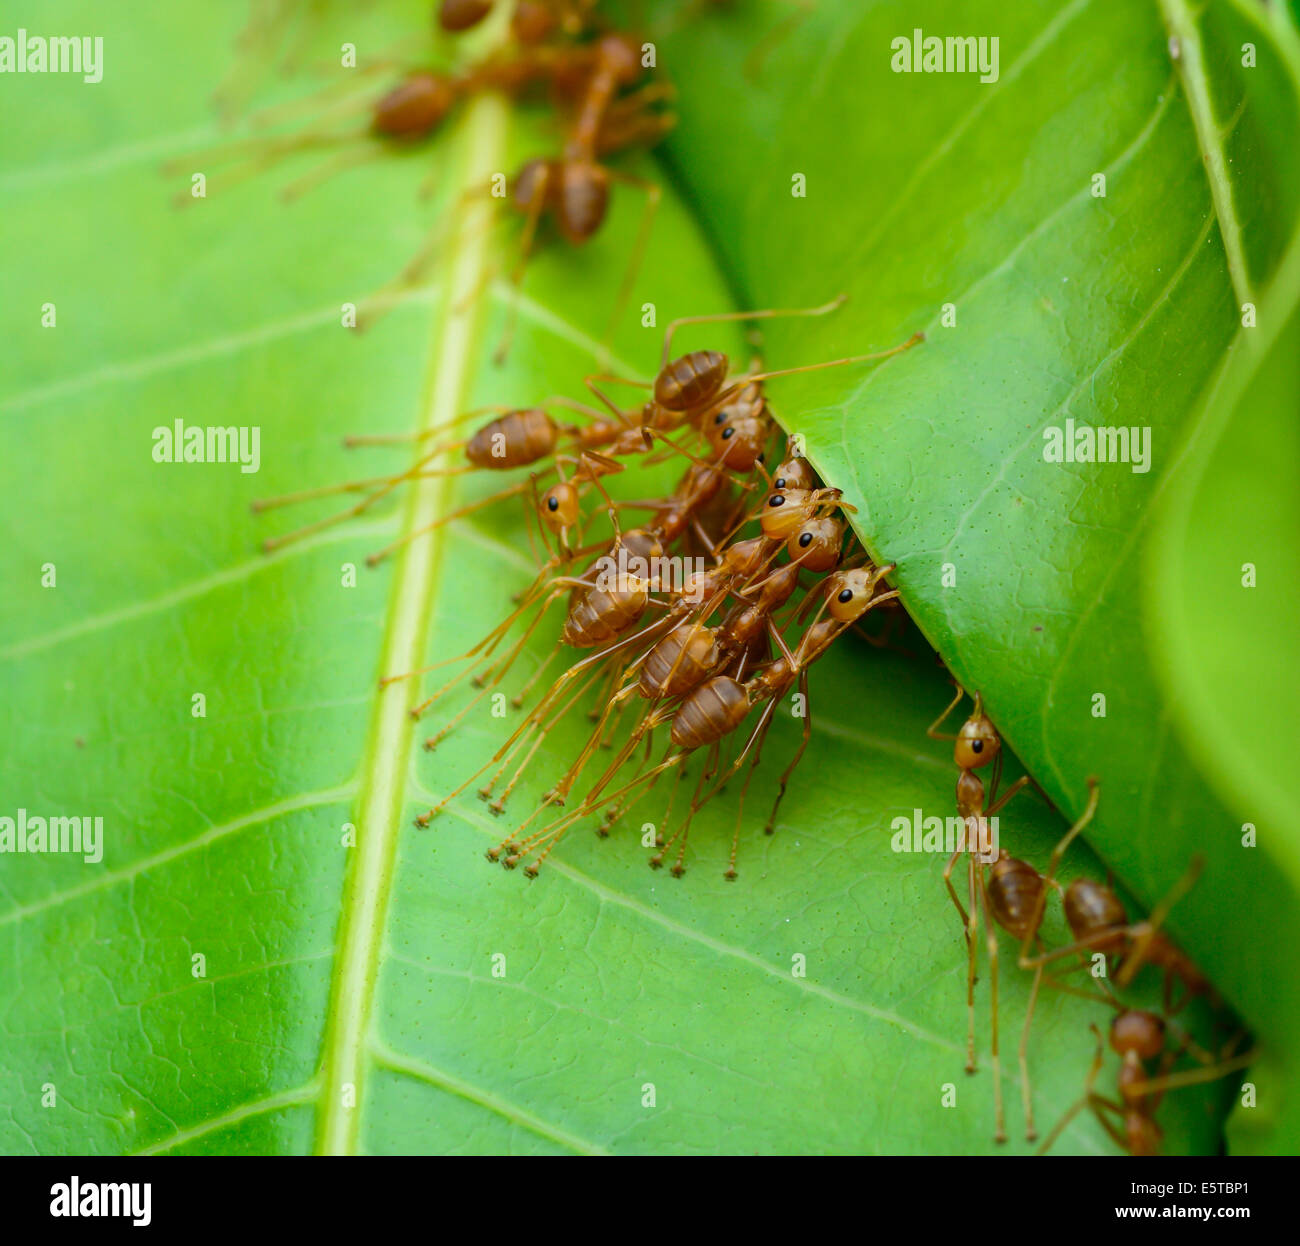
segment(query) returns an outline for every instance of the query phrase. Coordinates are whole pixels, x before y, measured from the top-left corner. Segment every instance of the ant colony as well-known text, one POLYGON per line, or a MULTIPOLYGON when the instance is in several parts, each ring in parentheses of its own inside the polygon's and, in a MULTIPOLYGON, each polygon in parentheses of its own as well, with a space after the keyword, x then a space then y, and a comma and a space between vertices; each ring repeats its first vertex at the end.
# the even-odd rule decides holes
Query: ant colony
MULTIPOLYGON (((604 837, 641 801, 655 803, 648 864, 684 876, 693 821, 725 788, 735 811, 724 877, 740 877, 748 795, 779 707, 808 702, 812 668, 851 631, 881 645, 905 618, 890 563, 871 559, 851 527, 852 508, 782 433, 768 404, 766 382, 799 372, 869 366, 920 346, 920 333, 885 350, 767 370, 756 360, 740 371, 715 348, 672 356, 673 337, 685 326, 833 314, 844 298, 815 307, 680 317, 666 328, 658 372, 648 379, 599 374, 582 378, 582 396, 548 395, 525 407, 478 408, 412 436, 354 435, 350 449, 406 449, 406 465, 257 502, 259 514, 335 496, 345 500, 336 512, 263 540, 270 552, 369 511, 416 481, 474 473, 499 480, 501 486, 410 531, 368 557, 372 566, 468 514, 513 501, 523 505, 537 570, 499 622, 460 653, 416 670, 383 672, 383 689, 412 689, 437 669, 433 688, 410 696, 410 714, 431 724, 423 746, 433 751, 478 707, 509 689, 516 716, 473 772, 457 775, 416 823, 427 828, 474 791, 509 826, 486 857, 534 879, 574 827, 587 820, 604 837), (586 712, 591 727, 561 770, 543 775, 551 733, 586 712), (635 498, 627 480, 665 468, 677 481, 668 491, 635 498), (558 640, 520 685, 510 673, 558 628, 558 640), (535 778, 546 794, 516 816, 513 797, 535 778), (629 406, 610 397, 614 385, 641 391, 629 406)), ((1046 1151, 1078 1113, 1090 1110, 1122 1151, 1152 1155, 1163 1141, 1156 1114, 1168 1091, 1226 1076, 1249 1063, 1240 1035, 1208 1051, 1181 1021, 1191 1001, 1220 1007, 1212 986, 1162 929, 1171 907, 1198 879, 1200 860, 1147 918, 1132 919, 1111 883, 1057 874, 1104 796, 1092 779, 1086 808, 1041 871, 1010 853, 994 832, 1003 809, 1032 782, 1026 774, 1002 788, 1003 742, 979 695, 955 736, 938 730, 966 695, 961 687, 928 734, 954 742, 956 840, 941 876, 965 946, 966 1071, 977 1070, 976 1001, 981 946, 987 963, 993 1138, 1007 1140, 998 1015, 999 975, 1026 974, 1030 996, 1016 1049, 1024 1138, 1037 1140, 1029 1051, 1031 1025, 1045 991, 1082 995, 1110 1017, 1077 1100, 1041 1142, 1046 1151), (1134 1008, 1125 997, 1142 971, 1162 977, 1160 1011, 1134 1008), (1113 1095, 1097 1089, 1107 1044, 1121 1062, 1113 1095), (1068 936, 1044 937, 1056 904, 1068 936)), ((483 93, 545 102, 561 126, 557 149, 526 160, 509 180, 504 200, 520 223, 515 289, 546 224, 560 241, 579 249, 601 229, 615 186, 640 191, 646 208, 610 320, 611 329, 631 293, 660 197, 659 187, 610 163, 629 148, 654 146, 674 126, 672 85, 646 66, 641 38, 601 21, 594 0, 519 0, 510 7, 509 38, 485 57, 456 71, 409 70, 385 91, 335 102, 326 92, 306 102, 315 119, 291 133, 230 144, 205 154, 231 184, 303 150, 322 149, 328 158, 284 191, 293 199, 337 171, 427 141, 466 100, 483 93)), ((436 226, 401 273, 366 305, 357 327, 370 324, 432 265, 445 234, 436 226)), ((478 28, 493 7, 487 0, 440 0, 433 19, 448 36, 478 28)), ((802 735, 779 775, 761 828, 771 836, 795 772, 811 743, 811 716, 802 712, 802 735)), ((509 350, 512 316, 496 356, 509 350)))

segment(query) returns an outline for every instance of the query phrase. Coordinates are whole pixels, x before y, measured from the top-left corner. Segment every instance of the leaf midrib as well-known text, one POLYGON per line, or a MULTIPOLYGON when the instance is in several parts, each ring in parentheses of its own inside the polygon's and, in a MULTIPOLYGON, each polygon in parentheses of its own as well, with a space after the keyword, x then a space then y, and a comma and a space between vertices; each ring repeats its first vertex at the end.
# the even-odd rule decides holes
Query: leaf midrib
POLYGON ((1253 302, 1255 297, 1250 283, 1240 220, 1236 211, 1223 143, 1223 133, 1215 116, 1208 89, 1200 35, 1195 16, 1185 0, 1158 0, 1170 38, 1178 41, 1176 62, 1189 112, 1202 156, 1232 284, 1239 303, 1253 302))
MULTIPOLYGON (((357 808, 356 839, 345 884, 323 1050, 314 1149, 318 1154, 350 1154, 356 1151, 365 1074, 370 1055, 372 1012, 389 905, 393 866, 400 834, 414 724, 408 711, 409 689, 399 682, 377 691, 367 732, 357 808)), ((422 430, 451 420, 463 404, 476 358, 489 261, 489 234, 480 221, 492 208, 485 200, 462 200, 452 231, 465 242, 456 250, 445 285, 430 347, 417 427, 422 430)), ((438 528, 430 538, 412 543, 399 554, 389 596, 379 667, 385 675, 421 666, 441 565, 444 529, 438 528)), ((468 108, 453 135, 462 152, 460 185, 483 185, 502 164, 508 120, 506 101, 486 94, 468 108)), ((422 479, 408 495, 401 528, 403 535, 424 527, 446 512, 453 478, 422 479)))

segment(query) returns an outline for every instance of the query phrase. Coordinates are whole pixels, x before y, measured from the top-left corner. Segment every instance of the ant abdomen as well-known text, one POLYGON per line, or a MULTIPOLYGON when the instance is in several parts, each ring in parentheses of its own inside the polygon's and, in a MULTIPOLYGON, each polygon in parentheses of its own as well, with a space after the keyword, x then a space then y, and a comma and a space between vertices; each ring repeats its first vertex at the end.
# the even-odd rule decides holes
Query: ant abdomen
POLYGON ((1077 940, 1087 939, 1091 948, 1108 954, 1121 952, 1125 946, 1127 915, 1122 903, 1110 888, 1089 879, 1077 879, 1067 887, 1064 897, 1064 907, 1067 921, 1077 940), (1115 931, 1110 937, 1092 938, 1108 930, 1115 931))
POLYGON ((610 190, 609 174, 603 166, 590 162, 566 161, 561 163, 558 175, 558 186, 554 200, 556 222, 562 237, 572 245, 580 245, 589 239, 599 230, 607 215, 610 190))
POLYGON ((422 138, 441 122, 456 101, 456 93, 448 80, 439 75, 425 71, 411 75, 385 95, 375 104, 372 119, 372 132, 390 138, 422 138))
POLYGON ((682 412, 698 407, 719 392, 725 380, 729 365, 728 357, 721 352, 698 349, 668 363, 654 380, 654 403, 671 411, 682 412))
POLYGON ((1025 939, 1041 909, 1045 881, 1035 868, 1021 860, 1004 855, 990 867, 987 889, 994 916, 999 925, 1017 938, 1025 939))
POLYGON ((492 0, 440 0, 436 15, 436 23, 441 29, 450 33, 457 33, 473 28, 484 20, 492 8, 492 0))
POLYGON ((562 643, 575 648, 590 648, 614 639, 640 618, 648 605, 648 594, 645 588, 640 587, 607 589, 596 585, 574 603, 565 621, 561 636, 562 643))
POLYGON ((683 695, 700 684, 718 664, 719 652, 715 629, 694 624, 675 629, 656 644, 647 656, 639 677, 638 690, 647 699, 673 698, 683 695))
POLYGON ((673 717, 671 731, 671 742, 680 749, 693 750, 715 742, 739 726, 751 709, 751 701, 743 684, 728 676, 716 676, 702 685, 686 699, 673 717))
POLYGON ((466 459, 476 467, 498 470, 531 465, 554 451, 558 438, 559 428, 546 412, 537 408, 514 410, 489 422, 476 431, 465 447, 466 459))

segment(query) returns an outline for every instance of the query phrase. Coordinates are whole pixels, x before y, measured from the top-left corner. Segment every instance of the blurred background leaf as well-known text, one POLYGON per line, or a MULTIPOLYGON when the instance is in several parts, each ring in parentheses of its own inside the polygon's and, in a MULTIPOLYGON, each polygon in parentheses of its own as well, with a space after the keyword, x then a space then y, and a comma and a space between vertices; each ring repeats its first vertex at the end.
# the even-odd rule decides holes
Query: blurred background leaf
MULTIPOLYGON (((1300 933, 1294 864, 1300 844, 1293 811, 1280 809, 1277 759, 1295 757, 1291 641, 1278 650, 1280 620, 1293 617, 1292 526, 1295 395, 1280 342, 1266 404, 1247 439, 1230 438, 1224 478, 1209 468, 1199 509, 1182 508, 1183 575, 1147 648, 1141 606, 1173 583, 1168 565, 1157 579, 1143 553, 1179 462, 1204 441, 1204 400, 1245 338, 1243 304, 1267 307, 1273 333, 1295 304, 1295 273, 1279 268, 1296 235, 1300 196, 1296 32, 1284 10, 1243 0, 1206 4, 936 3, 819 4, 770 55, 758 89, 726 14, 703 18, 666 36, 664 62, 682 87, 682 124, 668 151, 747 305, 798 305, 844 285, 853 298, 832 324, 774 324, 768 338, 774 356, 807 359, 875 348, 925 329, 928 343, 865 377, 833 372, 773 383, 774 401, 787 427, 805 434, 809 456, 859 509, 856 524, 874 555, 895 561, 907 608, 964 685, 982 690, 995 721, 1057 804, 1071 816, 1082 810, 1089 773, 1102 778, 1100 813, 1087 835, 1111 868, 1153 905, 1204 851, 1206 875, 1169 918, 1173 931, 1279 1054, 1297 1049, 1300 985, 1289 953, 1300 933), (1152 431, 1152 467, 1044 462, 1044 431, 1069 419, 1080 425, 1146 426, 1152 431), (927 35, 998 35, 999 75, 890 73, 893 39, 927 35), (1260 591, 1240 588, 1245 532, 1274 570, 1260 591), (1243 848, 1243 822, 1269 821, 1258 850, 1243 848)), ((1287 1063, 1251 1145, 1294 1151, 1300 1132, 1294 1069, 1287 1063)), ((787 6, 764 7, 773 23, 787 6)))

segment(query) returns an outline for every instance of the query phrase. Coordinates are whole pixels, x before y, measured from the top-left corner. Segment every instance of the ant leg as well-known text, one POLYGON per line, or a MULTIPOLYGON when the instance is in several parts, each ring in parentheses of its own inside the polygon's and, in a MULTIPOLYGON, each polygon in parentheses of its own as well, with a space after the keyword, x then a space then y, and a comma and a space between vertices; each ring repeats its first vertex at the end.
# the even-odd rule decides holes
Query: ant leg
POLYGON ((660 371, 669 363, 672 337, 679 328, 693 324, 731 322, 742 320, 754 320, 787 317, 810 317, 821 316, 837 310, 846 302, 849 295, 842 293, 829 302, 818 307, 797 309, 768 309, 708 314, 676 318, 667 327, 662 351, 660 371))
MULTIPOLYGON (((398 69, 401 64, 398 48, 391 48, 368 59, 366 64, 349 70, 346 79, 332 83, 292 100, 258 109, 247 116, 247 124, 253 129, 266 129, 284 124, 304 115, 312 116, 317 122, 326 116, 353 114, 372 111, 375 101, 371 88, 367 85, 364 90, 358 91, 358 84, 383 72, 398 69)), ((337 75, 338 63, 332 62, 326 66, 317 67, 333 75, 337 75)))
POLYGON ((998 950, 997 927, 991 914, 982 865, 975 861, 974 871, 978 884, 979 897, 984 916, 986 935, 986 943, 990 968, 991 1029, 991 1055, 995 1110, 995 1142, 1003 1143, 1007 1140, 1004 1112, 999 1041, 998 996, 998 950))
MULTIPOLYGON (((444 214, 429 228, 421 245, 396 276, 365 297, 358 309, 355 331, 361 333, 371 328, 392 307, 410 297, 440 247, 450 239, 458 243, 469 242, 490 231, 497 223, 490 213, 470 229, 462 229, 459 214, 450 223, 444 214)), ((459 197, 462 205, 489 194, 484 190, 467 191, 459 197)))
POLYGON ((799 763, 809 743, 811 736, 811 720, 808 696, 808 674, 806 666, 799 673, 799 691, 803 698, 804 722, 802 739, 793 757, 780 778, 778 792, 775 798, 769 818, 764 828, 764 833, 770 835, 774 833, 777 814, 786 791, 791 774, 799 763))
POLYGON ((642 784, 651 782, 668 769, 680 764, 687 754, 683 752, 670 755, 649 771, 638 775, 628 783, 596 801, 587 798, 573 811, 528 838, 521 846, 521 851, 503 862, 511 869, 525 853, 538 844, 549 840, 547 847, 533 864, 525 868, 525 872, 530 878, 535 877, 541 865, 567 829, 581 817, 621 797, 642 784))
POLYGON ((956 864, 963 854, 964 849, 959 847, 951 856, 944 870, 943 879, 949 895, 960 916, 961 923, 964 937, 969 941, 969 919, 965 908, 951 880, 951 876, 956 864))
POLYGON ((398 550, 449 522, 506 498, 521 494, 527 491, 534 476, 546 474, 552 469, 547 467, 532 475, 529 479, 473 503, 468 504, 436 519, 405 535, 379 550, 366 556, 367 565, 374 567, 398 550))
MULTIPOLYGON (((381 687, 437 669, 445 665, 477 656, 477 661, 455 676, 424 701, 410 709, 413 717, 418 719, 426 708, 466 677, 471 669, 491 654, 517 620, 537 599, 536 594, 530 594, 516 610, 473 646, 462 653, 408 672, 384 677, 380 682, 381 687)), ((543 600, 538 616, 538 620, 548 611, 551 605, 563 595, 563 589, 555 588, 543 600)))
POLYGON ((738 798, 736 816, 728 867, 723 876, 729 881, 735 881, 737 874, 736 864, 738 853, 739 840, 742 827, 744 804, 748 788, 757 768, 759 757, 757 752, 752 759, 738 798))
POLYGON ((706 762, 701 768, 695 792, 682 825, 679 829, 668 841, 664 849, 649 861, 651 866, 656 868, 662 864, 664 856, 674 843, 680 841, 676 859, 669 873, 680 879, 685 873, 684 858, 690 830, 695 814, 713 793, 701 797, 712 769, 716 766, 719 745, 716 740, 710 747, 706 762))
POLYGON ((608 355, 608 349, 616 326, 630 297, 637 276, 641 268, 656 214, 662 198, 661 188, 655 183, 609 168, 610 179, 644 190, 646 201, 637 235, 631 251, 629 261, 601 340, 603 354, 608 355))
POLYGON ((250 504, 250 512, 257 514, 301 503, 339 494, 368 492, 395 481, 395 475, 380 476, 346 481, 253 500, 250 504))
MULTIPOLYGON (((797 367, 746 375, 732 383, 718 393, 712 401, 716 405, 725 403, 750 384, 776 378, 859 363, 881 361, 906 352, 925 341, 925 333, 917 332, 900 344, 882 351, 845 357, 797 367)), ((842 510, 853 510, 847 503, 839 503, 842 510)))
MULTIPOLYGON (((634 427, 634 423, 630 416, 620 408, 596 385, 596 381, 604 382, 611 379, 603 374, 593 374, 583 378, 584 385, 616 418, 623 425, 628 428, 634 427)), ((631 386, 640 387, 642 383, 632 380, 624 381, 620 378, 611 378, 631 386)))
POLYGON ((1093 1087, 1104 1062, 1105 1050, 1104 1041, 1100 1030, 1094 1023, 1091 1027, 1096 1037, 1095 1053, 1085 1079, 1084 1093, 1063 1115, 1051 1131, 1039 1149, 1038 1154, 1046 1154, 1064 1130, 1077 1114, 1086 1107, 1093 1106, 1093 1087))
POLYGON ((968 1023, 966 1072, 971 1075, 977 1071, 975 1048, 974 991, 976 979, 977 945, 979 923, 976 881, 976 873, 979 868, 972 854, 967 853, 968 871, 968 890, 969 908, 967 934, 968 961, 967 998, 968 1023))
POLYGON ((1043 967, 1039 965, 1035 973, 1021 1035, 1018 1054, 1022 1099, 1025 1122, 1025 1141, 1035 1141, 1037 1136, 1034 1120, 1032 1093, 1028 1068, 1027 1049, 1033 1017, 1044 972, 1043 967))
POLYGON ((1180 879, 1145 920, 1136 924, 1132 929, 1134 942, 1127 952, 1116 976, 1116 986, 1122 989, 1127 987, 1145 960, 1149 947, 1172 908, 1195 884, 1204 868, 1205 862, 1203 855, 1198 854, 1180 879))
POLYGON ((596 137, 594 153, 597 157, 604 157, 624 150, 641 142, 652 144, 664 135, 676 121, 674 114, 650 112, 649 105, 674 100, 677 96, 676 88, 668 81, 649 83, 613 101, 606 110, 596 137))
POLYGON ((1134 1083, 1129 1089, 1136 1094, 1156 1093, 1162 1096, 1167 1090, 1215 1081, 1247 1067, 1256 1061, 1259 1053, 1254 1050, 1210 1066, 1158 1076, 1145 1081, 1134 1083))
POLYGON ((1030 960, 1031 946, 1039 931, 1044 917, 1048 892, 1057 886, 1055 880, 1057 871, 1067 849, 1077 835, 1088 825, 1095 813, 1099 796, 1099 785, 1095 775, 1088 778, 1089 800, 1083 813, 1053 850, 1043 887, 1037 897, 1033 913, 1026 927, 1026 932, 1018 959, 1018 966, 1023 969, 1032 968, 1045 962, 1047 956, 1041 955, 1036 959, 1030 960))
POLYGON ((540 663, 534 672, 511 699, 511 704, 516 708, 521 708, 529 693, 559 652, 559 649, 551 649, 544 660, 540 663))
POLYGON ((957 738, 955 734, 939 733, 938 729, 965 696, 965 692, 960 684, 956 684, 956 694, 953 699, 938 718, 927 728, 926 734, 930 738, 938 740, 953 740, 957 738))
POLYGON ((795 10, 786 15, 753 45, 742 64, 742 70, 747 79, 754 81, 760 76, 764 62, 773 49, 783 41, 810 16, 814 9, 813 0, 789 0, 795 10))
POLYGON ((418 444, 434 436, 438 436, 471 418, 491 412, 498 415, 507 413, 513 409, 503 404, 491 404, 468 410, 438 424, 416 432, 389 434, 367 434, 349 435, 344 438, 344 447, 349 448, 366 446, 418 444))
POLYGON ((428 470, 424 468, 425 459, 408 471, 388 478, 386 483, 365 496, 360 502, 317 521, 276 537, 266 538, 262 543, 263 550, 268 553, 362 514, 389 495, 403 483, 420 478, 461 474, 475 469, 469 467, 440 470, 428 470))
POLYGON ((383 145, 372 142, 349 151, 342 151, 317 165, 314 169, 293 180, 281 188, 280 195, 285 202, 294 202, 332 177, 349 169, 384 158, 387 153, 383 145))
MULTIPOLYGON (((425 748, 430 751, 435 749, 482 698, 490 694, 506 675, 545 615, 545 610, 539 612, 508 652, 492 669, 481 676, 481 690, 434 735, 425 741, 425 748)), ((467 668, 420 706, 412 715, 417 717, 451 687, 460 682, 471 668, 467 668)))
POLYGON ((584 450, 579 457, 579 470, 587 472, 587 478, 605 501, 607 514, 611 524, 616 542, 621 544, 622 540, 616 505, 600 481, 600 475, 620 473, 626 469, 623 463, 591 450, 584 450))
POLYGON ((706 800, 710 799, 720 791, 740 769, 745 761, 756 748, 760 752, 776 706, 775 698, 766 702, 759 720, 744 747, 723 776, 710 791, 706 800))
POLYGON ((517 316, 520 288, 525 270, 534 245, 537 229, 546 204, 551 176, 550 165, 542 165, 528 200, 519 258, 509 277, 512 295, 507 311, 507 322, 493 358, 498 365, 504 362, 512 341, 517 316))
POLYGON ((989 817, 994 816, 1004 808, 1015 795, 1025 788, 1029 781, 1029 775, 1024 775, 1004 791, 1001 796, 985 809, 984 816, 989 817))
MULTIPOLYGON (((332 149, 363 136, 357 134, 332 132, 321 130, 291 136, 263 137, 235 141, 207 152, 173 158, 163 165, 164 172, 174 174, 201 161, 210 165, 238 159, 244 151, 250 154, 222 176, 209 178, 207 182, 208 197, 233 189, 274 167, 298 152, 321 148, 332 149)), ((198 202, 188 189, 172 195, 172 203, 177 209, 186 208, 198 202)))
MULTIPOLYGON (((506 803, 539 749, 554 728, 590 688, 591 680, 581 685, 570 700, 554 714, 548 722, 541 726, 535 740, 502 792, 489 806, 492 812, 499 815, 504 811, 506 803)), ((485 799, 491 795, 491 790, 500 777, 500 771, 479 794, 485 799)), ((543 800, 543 806, 550 803, 549 792, 543 800)))

